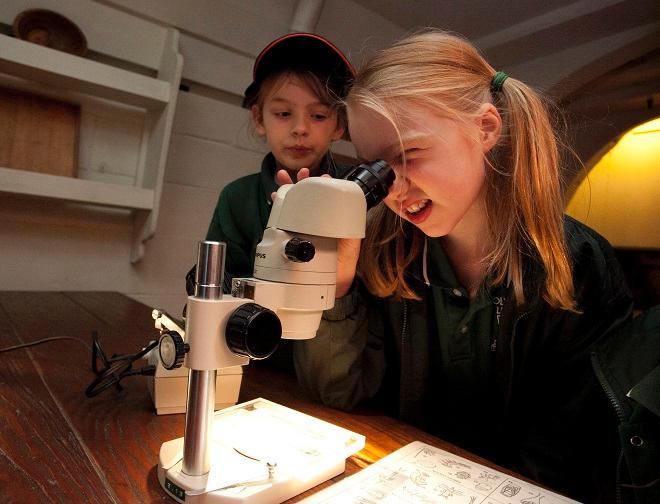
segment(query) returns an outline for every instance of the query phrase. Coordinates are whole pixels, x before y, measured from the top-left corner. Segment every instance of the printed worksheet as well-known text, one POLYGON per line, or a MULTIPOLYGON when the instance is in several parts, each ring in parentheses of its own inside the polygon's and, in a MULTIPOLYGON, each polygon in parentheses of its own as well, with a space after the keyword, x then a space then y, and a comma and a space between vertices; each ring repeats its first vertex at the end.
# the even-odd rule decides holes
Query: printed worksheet
POLYGON ((568 504, 577 502, 552 492, 419 441, 414 441, 359 472, 302 501, 305 504, 498 504, 568 504))

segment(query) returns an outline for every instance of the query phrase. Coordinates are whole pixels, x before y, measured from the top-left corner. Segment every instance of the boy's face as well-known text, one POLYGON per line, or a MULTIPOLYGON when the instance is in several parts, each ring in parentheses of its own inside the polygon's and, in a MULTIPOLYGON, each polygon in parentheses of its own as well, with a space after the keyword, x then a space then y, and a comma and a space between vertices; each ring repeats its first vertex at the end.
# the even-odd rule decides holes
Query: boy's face
POLYGON ((296 173, 302 168, 309 168, 312 175, 315 175, 322 160, 327 152, 332 141, 340 139, 345 129, 339 125, 336 113, 319 99, 301 80, 294 76, 285 76, 273 83, 265 92, 262 109, 256 105, 251 108, 258 135, 264 135, 277 162, 278 168, 287 170, 294 181, 296 173))

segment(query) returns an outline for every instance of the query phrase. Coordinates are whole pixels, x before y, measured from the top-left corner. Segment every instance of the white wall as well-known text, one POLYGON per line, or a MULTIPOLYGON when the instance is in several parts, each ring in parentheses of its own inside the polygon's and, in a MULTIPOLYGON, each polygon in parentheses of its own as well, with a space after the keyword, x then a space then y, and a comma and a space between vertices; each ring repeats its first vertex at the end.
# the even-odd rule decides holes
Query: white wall
MULTIPOLYGON (((191 90, 179 94, 170 145, 157 229, 154 237, 147 243, 145 257, 137 264, 130 264, 132 218, 123 212, 7 195, 0 196, 0 290, 100 290, 119 291, 153 306, 159 306, 178 316, 185 301, 184 276, 195 260, 196 242, 204 237, 219 191, 233 179, 258 170, 265 150, 262 143, 250 136, 246 111, 240 108, 240 96, 250 80, 253 59, 271 39, 288 32, 297 0, 194 0, 110 0, 96 3, 88 0, 90 13, 99 3, 126 12, 136 17, 181 30, 180 50, 184 58, 183 81, 191 90)), ((326 1, 316 31, 330 38, 350 55, 359 57, 401 35, 402 30, 346 0, 326 1), (365 44, 371 33, 378 35, 365 44)), ((24 0, 24 9, 42 6, 53 8, 51 0, 24 0)), ((342 145, 337 151, 350 154, 350 146, 342 145)), ((75 0, 61 0, 64 5, 75 0)))

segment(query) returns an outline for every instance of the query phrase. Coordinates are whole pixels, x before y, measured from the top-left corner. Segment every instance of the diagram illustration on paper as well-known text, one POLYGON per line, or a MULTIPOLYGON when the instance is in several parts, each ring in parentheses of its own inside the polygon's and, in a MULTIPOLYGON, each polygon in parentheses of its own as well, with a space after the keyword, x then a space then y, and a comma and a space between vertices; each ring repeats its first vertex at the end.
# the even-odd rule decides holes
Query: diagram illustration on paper
POLYGON ((568 504, 577 502, 552 492, 421 442, 416 441, 403 447, 361 471, 304 500, 304 504, 483 504, 568 504))

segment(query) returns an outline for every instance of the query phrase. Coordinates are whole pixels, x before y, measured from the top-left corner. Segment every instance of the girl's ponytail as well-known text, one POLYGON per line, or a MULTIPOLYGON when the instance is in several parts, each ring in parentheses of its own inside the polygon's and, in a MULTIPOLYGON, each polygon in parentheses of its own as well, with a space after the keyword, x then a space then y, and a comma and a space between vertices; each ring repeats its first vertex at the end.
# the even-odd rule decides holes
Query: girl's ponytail
MULTIPOLYGON (((571 267, 566 246, 563 228, 563 211, 560 178, 560 163, 556 136, 547 106, 536 92, 524 83, 509 77, 496 89, 491 85, 494 98, 503 120, 503 134, 506 140, 502 143, 501 152, 493 153, 498 159, 492 161, 496 172, 503 166, 508 173, 504 176, 495 175, 490 184, 487 205, 490 224, 496 244, 490 258, 492 268, 496 273, 496 282, 512 281, 517 302, 521 303, 524 299, 522 275, 525 256, 531 256, 542 264, 545 274, 545 282, 542 291, 544 299, 552 306, 569 310, 575 309, 571 267)), ((494 80, 501 76, 499 72, 494 75, 494 80)))

